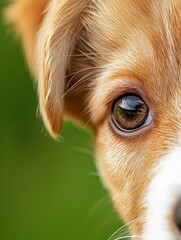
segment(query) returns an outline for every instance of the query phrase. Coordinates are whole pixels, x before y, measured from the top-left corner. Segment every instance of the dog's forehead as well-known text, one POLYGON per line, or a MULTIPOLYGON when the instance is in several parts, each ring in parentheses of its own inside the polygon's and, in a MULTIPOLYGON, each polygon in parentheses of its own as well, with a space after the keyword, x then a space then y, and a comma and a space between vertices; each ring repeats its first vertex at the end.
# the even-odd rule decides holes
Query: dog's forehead
POLYGON ((145 84, 147 88, 153 89, 155 95, 159 90, 162 100, 164 95, 173 95, 174 90, 177 92, 181 87, 181 7, 181 0, 159 0, 140 1, 136 0, 132 1, 120 1, 106 1, 101 3, 97 15, 97 19, 102 19, 103 25, 97 27, 98 31, 96 35, 104 47, 116 52, 117 68, 123 68, 131 70, 138 76, 140 75, 139 80, 143 79, 143 84, 145 84), (110 17, 106 18, 106 13, 109 13, 110 17), (106 27, 106 31, 102 30, 106 27))
MULTIPOLYGON (((128 84, 130 86, 135 83, 142 87, 143 90, 148 97, 155 102, 158 107, 155 111, 162 111, 164 116, 170 110, 170 116, 174 115, 174 119, 178 122, 178 117, 180 120, 181 112, 179 101, 181 100, 181 26, 181 1, 154 1, 149 1, 153 4, 147 4, 152 8, 148 8, 144 3, 144 7, 147 11, 148 15, 141 18, 142 15, 132 13, 131 21, 129 26, 129 19, 125 17, 124 19, 125 23, 124 27, 125 31, 120 28, 119 32, 112 29, 112 37, 104 38, 106 34, 110 34, 111 28, 107 31, 102 32, 102 42, 109 46, 109 41, 115 41, 116 51, 112 50, 114 54, 110 54, 111 58, 108 59, 109 63, 106 67, 98 81, 95 81, 95 90, 91 95, 90 107, 96 109, 103 109, 99 112, 104 113, 104 107, 100 108, 107 102, 114 101, 120 94, 119 88, 125 88, 129 89, 128 84), (117 91, 116 93, 112 99, 112 93, 117 91), (101 90, 105 88, 105 92, 101 90)), ((112 11, 116 12, 120 12, 120 18, 117 18, 118 23, 115 23, 116 28, 123 19, 121 9, 118 4, 112 11)), ((129 1, 123 5, 129 5, 129 1)), ((137 5, 140 10, 141 4, 137 5)), ((106 25, 106 18, 103 23, 106 25)), ((140 1, 131 1, 135 3, 140 1)), ((97 120, 99 117, 97 114, 97 120)))

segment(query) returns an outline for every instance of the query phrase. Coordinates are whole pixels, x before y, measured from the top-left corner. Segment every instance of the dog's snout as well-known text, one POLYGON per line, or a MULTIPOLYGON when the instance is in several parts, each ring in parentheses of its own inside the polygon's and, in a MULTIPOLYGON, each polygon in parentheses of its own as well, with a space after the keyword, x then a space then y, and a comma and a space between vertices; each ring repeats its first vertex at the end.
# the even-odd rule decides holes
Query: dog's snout
POLYGON ((180 199, 176 206, 174 216, 175 225, 178 231, 181 233, 181 199, 180 199))

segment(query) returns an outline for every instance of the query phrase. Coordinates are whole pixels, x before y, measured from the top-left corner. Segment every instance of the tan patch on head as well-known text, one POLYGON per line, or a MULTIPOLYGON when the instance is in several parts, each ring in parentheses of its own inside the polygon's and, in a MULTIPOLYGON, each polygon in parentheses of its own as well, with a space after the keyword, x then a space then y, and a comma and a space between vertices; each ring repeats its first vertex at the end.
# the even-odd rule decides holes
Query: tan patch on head
MULTIPOLYGON (((152 178, 151 169, 159 163, 161 156, 166 154, 171 146, 175 144, 178 140, 179 122, 180 116, 177 114, 179 106, 178 99, 181 99, 181 77, 180 73, 181 67, 180 61, 181 31, 177 29, 181 20, 180 12, 176 9, 180 8, 180 2, 176 1, 144 1, 144 3, 139 1, 124 1, 121 5, 117 1, 109 3, 105 3, 97 4, 100 11, 96 11, 96 18, 97 24, 93 32, 97 39, 90 38, 99 53, 103 48, 105 52, 111 51, 110 58, 103 58, 105 70, 94 82, 94 90, 91 95, 89 104, 91 111, 92 122, 96 127, 96 141, 98 161, 98 165, 103 178, 110 191, 114 203, 117 210, 126 222, 139 218, 145 211, 143 204, 144 195, 146 192, 148 184, 152 178), (143 98, 149 107, 153 118, 153 122, 149 128, 132 137, 124 137, 114 132, 109 125, 109 119, 114 101, 125 92, 137 92, 143 98), (98 23, 102 23, 101 28, 98 23), (110 17, 107 16, 108 12, 110 17)), ((142 219, 134 223, 131 228, 134 233, 140 234, 144 220, 142 219)))

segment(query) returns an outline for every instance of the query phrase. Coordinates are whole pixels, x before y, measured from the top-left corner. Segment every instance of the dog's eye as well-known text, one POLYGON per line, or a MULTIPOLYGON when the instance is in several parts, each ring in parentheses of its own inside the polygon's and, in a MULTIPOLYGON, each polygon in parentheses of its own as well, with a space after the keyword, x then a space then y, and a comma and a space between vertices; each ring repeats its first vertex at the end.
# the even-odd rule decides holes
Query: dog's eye
POLYGON ((142 99, 142 98, 134 94, 126 94, 119 98, 114 105, 113 110, 113 118, 116 124, 120 130, 127 131, 132 131, 137 129, 143 126, 145 123, 147 119, 149 113, 149 109, 145 102, 142 99))

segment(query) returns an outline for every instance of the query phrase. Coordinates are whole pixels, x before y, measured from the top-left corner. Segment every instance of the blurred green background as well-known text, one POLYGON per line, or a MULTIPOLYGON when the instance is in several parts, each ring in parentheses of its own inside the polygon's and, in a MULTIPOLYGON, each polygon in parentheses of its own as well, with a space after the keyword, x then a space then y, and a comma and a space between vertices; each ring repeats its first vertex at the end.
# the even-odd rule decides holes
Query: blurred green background
POLYGON ((108 195, 99 178, 95 166, 91 136, 85 129, 78 128, 69 123, 64 124, 61 142, 55 142, 48 135, 44 129, 41 119, 36 116, 37 102, 36 88, 25 63, 23 53, 19 42, 14 39, 9 27, 4 26, 2 15, 2 9, 8 1, 0 0, 0 9, 1 13, 0 26, 0 95, 1 111, 0 124, 1 132, 0 145, 1 149, 0 153, 1 181, 1 202, 2 209, 0 229, 0 239, 5 240, 51 240, 68 240, 72 239, 81 240, 107 240, 114 231, 119 228, 121 223, 114 211, 108 195))

